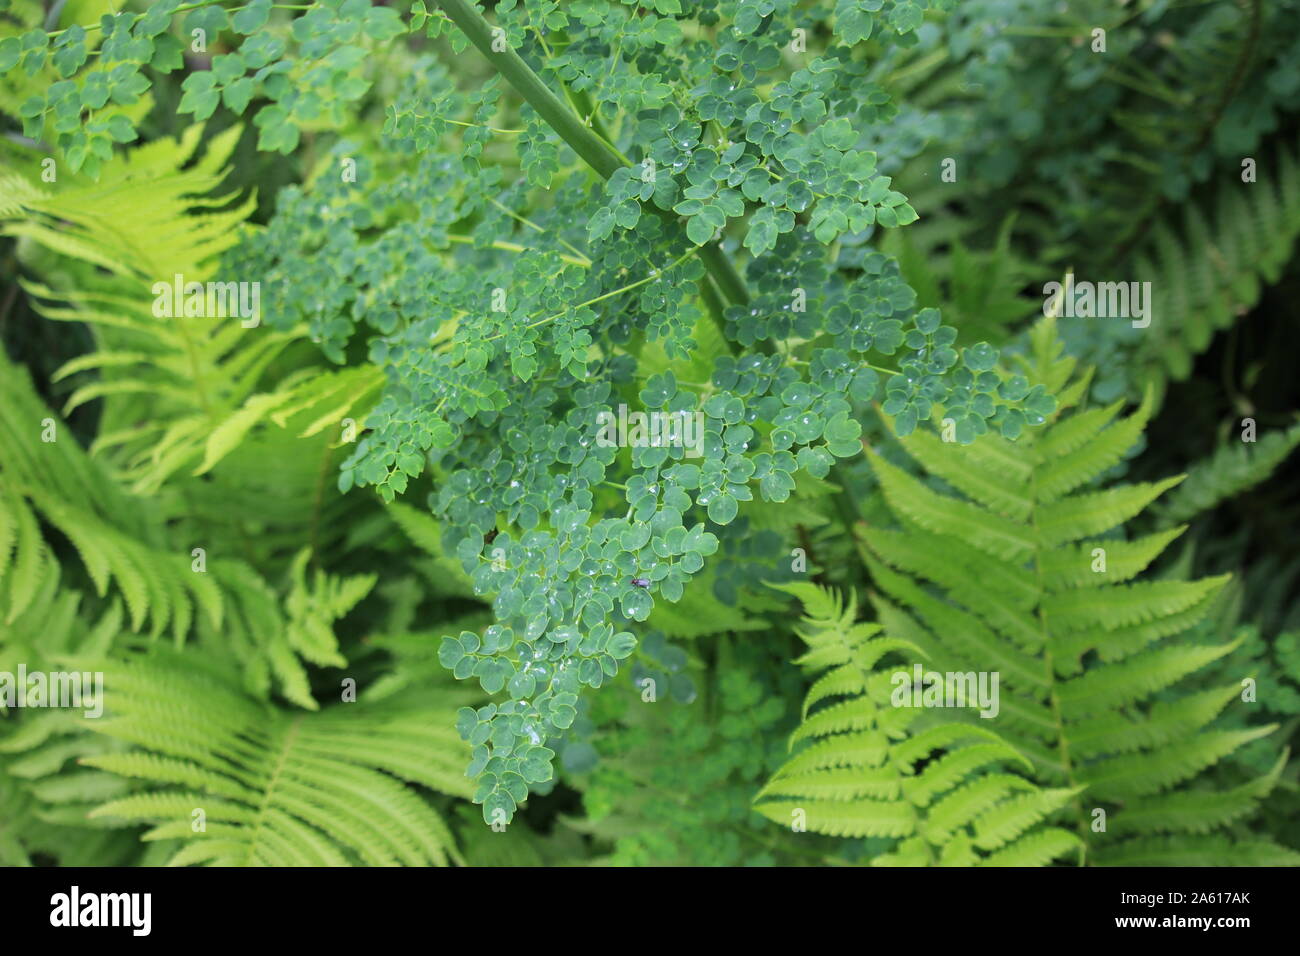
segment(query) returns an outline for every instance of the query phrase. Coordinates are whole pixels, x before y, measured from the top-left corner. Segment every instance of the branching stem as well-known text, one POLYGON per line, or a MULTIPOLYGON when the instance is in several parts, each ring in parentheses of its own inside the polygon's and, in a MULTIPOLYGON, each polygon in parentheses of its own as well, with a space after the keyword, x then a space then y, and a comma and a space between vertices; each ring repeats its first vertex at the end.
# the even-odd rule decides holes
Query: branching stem
MULTIPOLYGON (((617 149, 590 127, 551 90, 517 53, 507 45, 502 49, 495 49, 491 27, 470 0, 439 0, 440 6, 496 69, 558 135, 601 177, 607 179, 618 169, 630 165, 617 149)), ((710 243, 700 248, 700 258, 721 294, 732 303, 743 304, 749 302, 749 294, 739 273, 717 243, 710 243)), ((676 217, 651 203, 648 208, 665 219, 675 222, 676 217)))

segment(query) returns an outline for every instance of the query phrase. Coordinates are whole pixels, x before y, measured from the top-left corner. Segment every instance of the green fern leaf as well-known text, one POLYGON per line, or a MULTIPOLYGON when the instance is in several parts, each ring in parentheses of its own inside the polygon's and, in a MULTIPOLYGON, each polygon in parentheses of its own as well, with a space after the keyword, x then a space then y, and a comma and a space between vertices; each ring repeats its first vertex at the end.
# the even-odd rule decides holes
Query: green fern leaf
MULTIPOLYGON (((1220 794, 1199 782, 1206 769, 1276 729, 1273 725, 1218 730, 1210 726, 1241 689, 1180 690, 1187 679, 1235 652, 1239 642, 1199 643, 1184 637, 1204 617, 1229 578, 1141 580, 1140 575, 1184 529, 1176 528, 1129 541, 1117 531, 1181 479, 1097 488, 1091 485, 1139 439, 1152 405, 1150 395, 1128 418, 1118 418, 1119 404, 1067 414, 1014 444, 982 438, 966 448, 913 435, 899 441, 919 465, 947 480, 954 493, 936 491, 876 454, 868 456, 901 532, 876 522, 862 529, 869 571, 881 594, 872 599, 886 628, 926 651, 931 668, 1000 672, 1003 693, 999 715, 988 723, 1034 763, 1036 782, 1052 789, 1019 795, 972 818, 973 809, 1011 785, 1004 780, 968 785, 935 804, 936 826, 947 830, 975 820, 974 848, 992 849, 980 840, 1010 839, 1020 822, 1067 824, 1088 839, 1086 860, 1101 862, 1220 858, 1224 838, 1217 832, 1247 816, 1277 780, 1275 772, 1220 794), (1090 808, 1105 809, 1115 823, 1108 831, 1091 829, 1090 808), (963 470, 992 477, 996 466, 1001 488, 960 476, 963 470), (1174 833, 1167 843, 1153 834, 1174 833)), ((1050 317, 1036 326, 1025 370, 1061 388, 1060 346, 1050 317)), ((1002 862, 1035 859, 1027 850, 997 851, 1002 862)), ((1242 851, 1282 861, 1272 850, 1242 851)))
POLYGON ((469 798, 470 782, 458 770, 468 758, 468 748, 451 732, 428 728, 450 727, 455 718, 447 711, 403 704, 343 704, 316 714, 283 712, 244 695, 230 667, 199 651, 182 656, 164 652, 108 670, 112 710, 104 719, 88 722, 94 731, 131 744, 137 749, 85 758, 84 764, 145 783, 147 790, 112 800, 93 811, 93 819, 154 823, 151 838, 183 839, 187 844, 172 857, 171 864, 314 866, 354 863, 423 865, 462 862, 446 824, 428 800, 408 786, 413 783, 469 798))
MULTIPOLYGON (((854 623, 858 603, 851 592, 847 603, 835 592, 804 581, 779 587, 803 600, 806 615, 798 632, 812 650, 800 660, 809 671, 824 673, 808 692, 803 721, 790 740, 798 748, 755 796, 755 810, 774 822, 831 836, 889 838, 900 842, 872 861, 877 865, 971 865, 993 859, 993 852, 1014 848, 1042 831, 1041 824, 1079 791, 1079 787, 1041 790, 1028 779, 1005 772, 1003 766, 1031 766, 1017 750, 985 727, 955 722, 924 726, 918 709, 896 706, 889 691, 895 669, 876 665, 889 655, 912 657, 916 649, 906 641, 882 635, 879 626, 854 623), (831 696, 848 698, 826 705, 831 696)), ((1077 838, 1064 841, 1030 843, 1022 853, 1043 863, 1078 846, 1077 838)))

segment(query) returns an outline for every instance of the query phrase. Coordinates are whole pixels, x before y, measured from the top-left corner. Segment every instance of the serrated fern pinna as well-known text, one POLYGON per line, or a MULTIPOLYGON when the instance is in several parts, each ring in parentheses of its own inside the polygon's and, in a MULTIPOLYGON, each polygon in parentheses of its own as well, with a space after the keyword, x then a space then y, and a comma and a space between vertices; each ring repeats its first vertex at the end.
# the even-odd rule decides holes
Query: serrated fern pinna
MULTIPOLYGON (((1255 837, 1235 838, 1234 825, 1250 815, 1277 780, 1282 761, 1265 776, 1226 790, 1201 785, 1202 772, 1277 725, 1216 730, 1215 719, 1227 707, 1249 707, 1243 687, 1253 673, 1197 690, 1182 689, 1184 679, 1231 653, 1234 643, 1184 637, 1208 612, 1226 577, 1186 580, 1141 576, 1184 527, 1128 538, 1122 527, 1179 480, 1109 485, 1101 478, 1139 438, 1148 413, 1146 405, 1120 419, 1119 403, 1057 416, 1042 430, 1012 443, 991 435, 965 447, 920 432, 899 441, 923 477, 873 451, 870 460, 895 524, 860 527, 863 555, 875 587, 871 601, 889 638, 907 641, 925 655, 926 667, 941 672, 998 672, 1002 697, 996 719, 985 720, 964 709, 948 712, 993 729, 1032 764, 1035 781, 1072 794, 1062 811, 1047 816, 1073 829, 1081 844, 1077 860, 1098 865, 1224 865, 1296 863, 1296 853, 1255 837)), ((1089 376, 1069 384, 1074 360, 1060 357, 1051 322, 1045 320, 1035 333, 1036 354, 1025 370, 1073 406, 1089 376)), ((817 796, 825 774, 812 776, 802 796, 817 796)), ((771 786, 791 787, 778 776, 771 786)))
POLYGON ((1040 788, 1025 773, 1034 769, 1028 760, 989 727, 951 721, 930 722, 922 710, 894 705, 897 667, 882 665, 882 659, 923 658, 919 648, 904 640, 882 634, 880 624, 856 622, 856 598, 844 605, 834 594, 810 583, 784 586, 803 601, 806 619, 799 633, 811 649, 797 661, 818 677, 804 701, 803 720, 790 745, 805 744, 758 793, 756 808, 768 818, 796 829, 843 837, 880 837, 896 839, 896 847, 873 858, 873 865, 1041 866, 1079 846, 1079 838, 1068 830, 1042 822, 1083 790, 1080 786, 1040 788))

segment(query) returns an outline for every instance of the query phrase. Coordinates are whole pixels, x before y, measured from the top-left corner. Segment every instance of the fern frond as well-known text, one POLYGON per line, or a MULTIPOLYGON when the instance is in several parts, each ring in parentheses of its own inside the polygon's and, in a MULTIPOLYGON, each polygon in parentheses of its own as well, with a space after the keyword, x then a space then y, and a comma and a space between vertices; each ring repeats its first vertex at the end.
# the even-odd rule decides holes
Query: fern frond
POLYGON ((806 613, 798 632, 812 650, 800 660, 810 670, 823 673, 808 692, 804 718, 791 740, 792 747, 804 743, 755 796, 755 810, 775 822, 832 836, 893 838, 902 842, 873 861, 878 865, 968 865, 989 860, 996 851, 1012 849, 1031 839, 1023 854, 1043 862, 1079 846, 1076 838, 1047 845, 1035 839, 1043 821, 1077 793, 1077 788, 1040 789, 1029 780, 1003 771, 1005 765, 1029 766, 1022 755, 987 728, 960 722, 919 726, 920 711, 897 703, 890 696, 891 670, 875 666, 889 653, 911 658, 917 650, 906 641, 882 635, 879 626, 855 624, 857 601, 851 593, 846 603, 835 591, 802 581, 779 588, 800 597, 806 613), (849 698, 824 706, 830 695, 849 698))
POLYGON ((410 783, 468 799, 471 785, 461 772, 469 750, 450 729, 455 717, 444 709, 391 702, 382 705, 342 704, 314 715, 283 711, 244 695, 232 671, 209 654, 191 652, 183 657, 165 652, 106 669, 111 711, 89 728, 136 748, 84 758, 83 764, 143 783, 148 789, 104 803, 91 816, 109 821, 154 823, 151 837, 186 840, 171 864, 208 863, 224 865, 323 866, 353 863, 423 865, 462 862, 444 820, 410 783))
POLYGON ((1162 527, 1187 522, 1198 515, 1266 480, 1300 443, 1300 423, 1286 430, 1266 433, 1254 443, 1231 440, 1219 446, 1212 456, 1192 466, 1185 481, 1156 512, 1162 527))
MULTIPOLYGON (((1228 327, 1257 304, 1264 289, 1276 281, 1291 256, 1300 233, 1300 155, 1295 146, 1279 146, 1272 157, 1261 158, 1257 182, 1244 183, 1234 176, 1221 181, 1207 201, 1185 203, 1180 217, 1156 223, 1135 253, 1135 279, 1151 283, 1150 325, 1116 358, 1133 370, 1130 376, 1135 392, 1152 385, 1161 399, 1168 380, 1182 381, 1190 374, 1196 357, 1207 349, 1215 333, 1228 327)), ((1106 338, 1119 333, 1101 332, 1106 338)))
MULTIPOLYGON (((45 581, 52 589, 60 573, 41 532, 41 521, 65 537, 82 564, 96 597, 118 601, 127 614, 120 630, 146 634, 154 640, 169 629, 177 647, 193 636, 222 643, 245 668, 249 686, 269 688, 274 681, 292 701, 310 709, 316 708, 302 660, 325 666, 343 666, 332 627, 375 583, 373 575, 342 579, 317 573, 309 584, 305 576, 306 551, 290 565, 291 586, 285 599, 246 563, 215 551, 198 564, 192 542, 164 525, 165 515, 149 511, 147 501, 124 491, 111 473, 79 447, 69 428, 41 403, 25 375, 0 358, 0 472, 0 619, 22 632, 22 616, 36 603, 45 581)), ((67 647, 72 651, 107 650, 109 638, 100 637, 93 646, 67 647)))
MULTIPOLYGON (((1088 840, 1086 860, 1153 860, 1162 852, 1195 854, 1188 843, 1152 843, 1152 834, 1177 831, 1179 841, 1194 841, 1243 819, 1274 784, 1276 772, 1219 794, 1198 782, 1205 770, 1276 728, 1270 725, 1224 730, 1210 726, 1241 688, 1179 691, 1184 681, 1234 652, 1240 642, 1200 643, 1183 637, 1204 618, 1229 578, 1142 580, 1141 575, 1184 529, 1175 528, 1127 541, 1116 530, 1182 479, 1098 488, 1094 482, 1138 441, 1153 404, 1150 393, 1133 415, 1119 418, 1120 403, 1068 414, 1014 444, 984 437, 968 448, 914 435, 899 441, 918 465, 946 480, 953 493, 936 490, 874 453, 868 456, 901 532, 874 523, 862 529, 868 567, 881 594, 872 598, 885 627, 926 651, 934 668, 999 672, 1002 690, 1001 712, 989 724, 1034 764, 1038 782, 1052 786, 1046 793, 1084 793, 1079 801, 1025 793, 986 813, 988 838, 1013 832, 1015 821, 1068 823, 1088 840), (1084 812, 1101 802, 1117 822, 1110 832, 1094 833, 1084 812), (998 491, 969 475, 1000 476, 998 491)), ((935 804, 940 828, 975 822, 974 849, 986 849, 973 808, 1011 785, 997 777, 995 783, 972 784, 935 804)), ((1049 317, 1034 328, 1026 371, 1061 388, 1060 345, 1049 317)), ((1204 855, 1218 856, 1217 833, 1204 855)))
MULTIPOLYGON (((7 219, 22 216, 25 221, 0 228, 4 234, 26 236, 73 257, 80 258, 122 274, 152 281, 169 278, 168 268, 178 263, 190 264, 196 281, 208 278, 198 267, 238 241, 237 225, 251 212, 252 200, 227 212, 190 217, 191 211, 205 204, 194 198, 209 193, 221 184, 227 163, 243 129, 235 125, 208 140, 205 156, 191 167, 183 168, 200 143, 202 125, 187 128, 178 141, 161 140, 144 149, 117 156, 102 165, 98 183, 73 181, 50 192, 30 185, 15 186, 10 203, 2 213, 7 219)), ((229 197, 206 203, 226 204, 229 197)), ((10 173, 10 183, 20 177, 10 173)))
POLYGON ((1255 811, 1259 802, 1275 787, 1290 751, 1285 749, 1271 771, 1267 774, 1227 791, 1200 791, 1174 792, 1143 800, 1130 801, 1109 823, 1114 832, 1140 834, 1175 833, 1206 834, 1249 816, 1255 811))
POLYGON ((1271 866, 1300 866, 1300 852, 1265 840, 1235 840, 1222 836, 1214 835, 1191 838, 1180 836, 1146 837, 1132 840, 1098 851, 1093 862, 1100 866, 1198 867, 1271 866))

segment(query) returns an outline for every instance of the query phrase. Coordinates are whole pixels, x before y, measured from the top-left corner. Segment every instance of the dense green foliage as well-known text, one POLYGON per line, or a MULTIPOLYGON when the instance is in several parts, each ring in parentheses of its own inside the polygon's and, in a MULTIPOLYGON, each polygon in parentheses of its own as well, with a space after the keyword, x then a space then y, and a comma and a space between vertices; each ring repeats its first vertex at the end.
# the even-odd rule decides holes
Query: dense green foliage
POLYGON ((0 726, 0 861, 114 864, 691 864, 1064 865, 1300 862, 1290 742, 1300 727, 1300 620, 1291 604, 1300 553, 1276 531, 1300 511, 1282 472, 1300 438, 1294 398, 1271 372, 1266 313, 1287 301, 1300 204, 1294 101, 1300 3, 1079 3, 1051 12, 1025 0, 547 0, 273 3, 0 0, 0 248, 6 280, 0 314, 0 670, 103 672, 104 716, 9 707, 0 726), (893 675, 919 666, 1001 676, 998 714, 910 709, 890 700, 893 675), (1070 271, 1083 279, 1150 282, 1151 324, 1041 312, 1043 286, 1070 271), (687 428, 668 442, 603 439, 621 407, 687 428))

